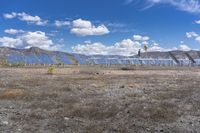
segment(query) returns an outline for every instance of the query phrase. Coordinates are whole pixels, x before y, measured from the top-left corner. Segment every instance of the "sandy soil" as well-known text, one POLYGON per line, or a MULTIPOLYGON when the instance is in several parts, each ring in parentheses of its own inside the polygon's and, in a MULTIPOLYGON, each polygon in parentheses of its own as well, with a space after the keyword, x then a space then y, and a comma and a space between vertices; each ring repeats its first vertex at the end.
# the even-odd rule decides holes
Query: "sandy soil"
POLYGON ((200 132, 200 68, 147 68, 139 68, 131 70, 121 70, 121 67, 97 67, 93 66, 89 67, 83 66, 78 67, 57 68, 54 75, 47 75, 47 68, 0 68, 0 132, 7 133, 25 133, 29 132, 48 133, 112 133, 157 132, 178 132, 182 133, 191 132, 195 133, 200 132))

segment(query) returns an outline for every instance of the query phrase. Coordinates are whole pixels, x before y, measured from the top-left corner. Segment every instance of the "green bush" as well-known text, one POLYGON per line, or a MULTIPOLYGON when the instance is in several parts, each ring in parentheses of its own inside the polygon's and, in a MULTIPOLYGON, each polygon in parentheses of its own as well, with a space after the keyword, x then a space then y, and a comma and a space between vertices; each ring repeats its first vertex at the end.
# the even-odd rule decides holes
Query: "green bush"
POLYGON ((48 69, 47 73, 51 75, 53 75, 54 74, 56 69, 55 68, 54 66, 50 66, 48 69))

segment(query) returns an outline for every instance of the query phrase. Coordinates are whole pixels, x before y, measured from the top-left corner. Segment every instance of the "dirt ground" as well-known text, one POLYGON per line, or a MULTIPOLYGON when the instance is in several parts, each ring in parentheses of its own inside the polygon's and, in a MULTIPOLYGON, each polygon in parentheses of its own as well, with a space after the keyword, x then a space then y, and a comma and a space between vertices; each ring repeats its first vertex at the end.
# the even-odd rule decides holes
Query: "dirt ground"
POLYGON ((189 132, 196 133, 200 132, 200 68, 169 68, 151 67, 132 69, 120 69, 123 67, 78 66, 80 67, 75 67, 57 68, 55 75, 47 75, 47 68, 0 68, 0 132, 5 133, 27 133, 31 132, 44 133, 136 133, 159 132, 172 133, 170 132, 187 133, 189 132))

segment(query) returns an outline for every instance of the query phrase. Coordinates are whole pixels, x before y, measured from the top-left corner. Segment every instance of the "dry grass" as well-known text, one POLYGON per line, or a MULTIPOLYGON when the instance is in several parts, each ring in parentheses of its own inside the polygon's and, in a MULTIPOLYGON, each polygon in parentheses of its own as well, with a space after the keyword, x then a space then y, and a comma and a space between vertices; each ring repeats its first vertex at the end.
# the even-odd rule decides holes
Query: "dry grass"
POLYGON ((54 66, 50 66, 48 69, 47 74, 52 75, 54 74, 56 69, 55 68, 54 66))
POLYGON ((102 106, 100 102, 99 104, 96 100, 94 103, 90 103, 90 105, 79 105, 77 104, 72 107, 71 116, 76 117, 82 118, 84 119, 97 120, 101 120, 111 118, 115 116, 119 112, 119 108, 114 104, 110 104, 102 106))
POLYGON ((18 89, 12 89, 8 90, 4 90, 0 95, 0 98, 3 99, 11 99, 24 97, 26 94, 24 90, 18 89))
POLYGON ((135 83, 131 83, 127 85, 129 88, 140 88, 142 86, 139 84, 135 83))
POLYGON ((125 96, 130 97, 142 97, 143 96, 142 93, 129 93, 125 96))
POLYGON ((0 98, 1 112, 0 117, 10 123, 5 126, 0 126, 0 131, 4 132, 8 131, 13 132, 81 132, 89 133, 98 132, 159 132, 199 132, 200 97, 199 96, 200 92, 199 88, 200 70, 194 73, 192 67, 186 71, 150 70, 146 71, 145 68, 132 71, 125 71, 119 70, 122 66, 111 68, 101 68, 97 66, 88 67, 84 66, 73 68, 74 67, 58 68, 55 75, 46 75, 48 67, 42 68, 0 68, 0 98), (21 129, 21 131, 16 131, 16 129, 21 129))

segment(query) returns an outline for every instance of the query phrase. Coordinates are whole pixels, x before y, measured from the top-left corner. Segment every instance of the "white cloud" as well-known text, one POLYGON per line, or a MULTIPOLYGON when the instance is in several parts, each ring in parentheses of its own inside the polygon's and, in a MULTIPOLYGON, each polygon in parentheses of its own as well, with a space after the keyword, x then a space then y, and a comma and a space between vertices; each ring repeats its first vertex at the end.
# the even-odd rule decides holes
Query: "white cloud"
POLYGON ((78 20, 75 20, 71 23, 73 23, 73 28, 71 29, 71 33, 79 36, 88 36, 97 35, 101 35, 108 34, 110 32, 106 26, 104 25, 95 26, 89 21, 80 19, 76 19, 78 20))
POLYGON ((79 19, 75 20, 73 22, 73 27, 80 28, 91 28, 92 27, 92 23, 90 21, 79 19))
POLYGON ((179 47, 179 50, 186 51, 190 51, 192 49, 190 47, 185 44, 181 44, 179 47))
MULTIPOLYGON (((166 4, 174 7, 179 10, 191 13, 200 13, 200 4, 199 0, 146 0, 146 4, 147 3, 146 7, 143 8, 146 9, 147 9, 153 6, 160 4, 166 4)), ((134 3, 132 2, 138 3, 138 1, 132 0, 126 0, 125 3, 125 4, 129 4, 134 3)))
POLYGON ((35 31, 37 32, 28 32, 25 34, 19 37, 22 41, 23 39, 24 45, 32 47, 33 46, 39 46, 41 48, 46 49, 50 48, 53 44, 53 41, 48 38, 45 33, 40 31, 35 31))
POLYGON ((16 38, 6 37, 0 37, 0 45, 3 46, 17 48, 24 48, 37 47, 48 50, 57 50, 61 48, 62 46, 63 45, 56 44, 47 36, 45 32, 38 31, 32 32, 28 31, 30 32, 26 32, 22 34, 16 36, 16 38))
POLYGON ((43 26, 47 24, 49 22, 47 20, 43 20, 38 16, 32 16, 23 12, 24 13, 20 13, 16 14, 18 15, 20 20, 25 21, 29 23, 33 23, 34 24, 43 26))
POLYGON ((199 36, 195 38, 196 41, 200 43, 200 36, 199 36))
POLYGON ((193 39, 199 43, 200 43, 200 35, 195 32, 186 32, 187 39, 188 38, 193 39))
MULTIPOLYGON (((96 55, 100 54, 107 55, 123 55, 128 56, 137 54, 137 53, 140 48, 143 52, 143 45, 145 44, 149 44, 148 40, 150 39, 149 37, 144 39, 139 38, 138 40, 139 36, 143 37, 140 35, 137 35, 136 38, 130 39, 125 39, 120 42, 118 42, 114 44, 109 46, 101 43, 99 42, 93 43, 79 44, 73 47, 72 46, 72 51, 76 53, 84 54, 89 55, 96 55), (148 41, 143 41, 143 40, 147 40, 148 41)), ((161 47, 156 43, 153 43, 148 49, 148 51, 166 51, 171 49, 165 49, 161 47)))
POLYGON ((1 46, 10 47, 14 47, 12 48, 22 46, 23 43, 21 39, 17 38, 5 37, 0 37, 0 42, 1 46))
POLYGON ((146 41, 143 41, 142 44, 144 45, 148 45, 150 43, 146 41))
POLYGON ((126 39, 116 43, 114 45, 108 46, 105 45, 99 42, 93 43, 83 44, 79 44, 73 47, 72 48, 73 52, 82 54, 91 55, 99 55, 97 54, 106 55, 132 55, 136 54, 137 51, 141 48, 141 44, 139 42, 135 42, 130 39, 126 39))
MULTIPOLYGON (((96 42, 94 43, 90 42, 86 42, 82 44, 79 44, 73 47, 72 46, 72 51, 76 53, 88 55, 119 55, 128 56, 135 55, 137 54, 139 49, 141 49, 142 52, 144 52, 144 45, 147 45, 148 47, 148 52, 164 52, 168 51, 177 50, 188 51, 192 49, 187 45, 182 42, 181 43, 178 47, 177 49, 176 47, 170 48, 164 48, 160 46, 159 45, 159 44, 154 41, 150 39, 150 37, 139 35, 134 35, 132 39, 125 39, 112 45, 107 45, 100 42, 96 42)), ((192 35, 197 35, 193 33, 192 33, 192 35)), ((199 39, 200 41, 200 38, 199 39)))
POLYGON ((193 32, 186 32, 187 39, 188 38, 198 37, 199 35, 197 33, 193 32))
POLYGON ((179 10, 184 11, 191 13, 200 13, 200 5, 199 0, 147 0, 151 3, 156 4, 169 4, 175 7, 179 10))
POLYGON ((84 41, 84 43, 88 44, 92 43, 91 40, 88 40, 84 41))
POLYGON ((198 20, 194 22, 197 24, 200 24, 200 20, 198 20))
POLYGON ((4 15, 2 16, 6 19, 12 19, 16 17, 17 15, 17 13, 13 12, 9 14, 9 13, 2 14, 4 15))
POLYGON ((68 21, 62 21, 56 20, 55 22, 55 26, 58 27, 69 26, 70 24, 70 22, 68 21))
POLYGON ((11 34, 15 35, 13 34, 23 33, 26 31, 14 29, 7 29, 3 31, 6 33, 11 34))
POLYGON ((167 51, 171 51, 171 49, 166 49, 159 46, 160 45, 154 42, 152 46, 148 48, 148 51, 160 51, 158 52, 167 51))
POLYGON ((135 35, 133 35, 133 39, 136 41, 148 41, 150 38, 147 36, 135 35))
POLYGON ((47 25, 48 21, 46 20, 41 19, 39 16, 32 16, 28 14, 23 12, 21 13, 11 12, 13 13, 7 13, 3 15, 4 17, 4 18, 8 19, 12 19, 17 17, 19 20, 24 21, 30 24, 34 24, 38 25, 43 26, 47 25))
MULTIPOLYGON (((125 39, 120 42, 118 42, 112 45, 106 45, 102 43, 98 42, 93 43, 79 44, 73 47, 72 46, 72 51, 76 53, 88 55, 118 55, 129 56, 136 55, 137 53, 140 48, 143 53, 144 51, 142 42, 137 41, 129 39, 125 39)), ((158 43, 153 42, 153 44, 148 46, 148 52, 165 52, 174 50, 178 50, 187 51, 191 50, 191 48, 185 44, 180 44, 178 48, 175 47, 171 48, 166 48, 160 47, 158 43)), ((149 45, 149 42, 148 43, 149 45)))

